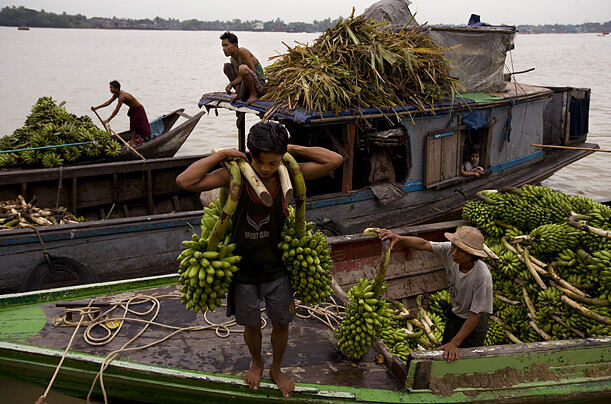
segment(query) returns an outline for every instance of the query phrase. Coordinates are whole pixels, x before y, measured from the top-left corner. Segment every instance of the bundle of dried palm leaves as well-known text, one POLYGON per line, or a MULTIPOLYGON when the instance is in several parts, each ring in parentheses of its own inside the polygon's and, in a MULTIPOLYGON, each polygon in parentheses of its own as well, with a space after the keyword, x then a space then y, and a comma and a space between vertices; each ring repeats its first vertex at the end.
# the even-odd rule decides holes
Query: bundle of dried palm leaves
POLYGON ((394 32, 386 24, 352 15, 324 33, 310 46, 303 44, 293 47, 287 45, 288 51, 267 68, 268 90, 263 99, 274 101, 290 108, 298 108, 314 111, 341 111, 374 107, 379 108, 412 105, 422 109, 433 107, 436 102, 446 96, 454 96, 457 81, 449 75, 450 67, 441 50, 419 27, 407 27, 399 32, 394 32))

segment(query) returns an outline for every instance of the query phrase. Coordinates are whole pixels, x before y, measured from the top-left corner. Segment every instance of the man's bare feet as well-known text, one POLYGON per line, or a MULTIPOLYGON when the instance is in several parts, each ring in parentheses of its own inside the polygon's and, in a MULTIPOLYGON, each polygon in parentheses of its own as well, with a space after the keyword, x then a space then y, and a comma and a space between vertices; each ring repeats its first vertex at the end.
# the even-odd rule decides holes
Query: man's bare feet
POLYGON ((251 95, 245 103, 249 105, 258 100, 258 97, 255 95, 251 95))
POLYGON ((276 367, 272 366, 270 369, 270 374, 272 381, 274 381, 285 398, 289 398, 294 390, 295 386, 294 381, 288 378, 282 371, 280 367, 276 367))
POLYGON ((244 380, 248 387, 254 390, 258 390, 260 382, 264 368, 264 363, 262 362, 259 363, 252 360, 250 364, 250 368, 249 369, 244 377, 244 380))

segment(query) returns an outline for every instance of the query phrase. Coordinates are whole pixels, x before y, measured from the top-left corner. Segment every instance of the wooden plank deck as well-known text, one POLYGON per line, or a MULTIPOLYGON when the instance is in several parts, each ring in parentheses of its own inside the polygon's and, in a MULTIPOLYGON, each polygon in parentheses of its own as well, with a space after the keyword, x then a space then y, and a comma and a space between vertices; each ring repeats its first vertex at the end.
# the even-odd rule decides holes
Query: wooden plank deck
MULTIPOLYGON (((284 369, 296 382, 371 388, 390 390, 401 390, 403 385, 384 364, 375 364, 375 351, 371 350, 360 363, 342 357, 337 350, 331 329, 317 320, 296 318, 290 328, 290 336, 283 363, 284 369)), ((243 376, 250 365, 250 356, 241 333, 232 333, 228 338, 220 338, 211 330, 181 333, 162 343, 143 350, 122 353, 118 359, 174 368, 243 376)), ((46 316, 46 324, 37 334, 26 339, 23 343, 58 349, 65 349, 74 331, 74 327, 54 326, 55 320, 64 314, 64 307, 58 307, 54 303, 38 306, 46 316)), ((142 329, 143 324, 126 322, 115 339, 105 346, 93 346, 84 341, 83 334, 85 327, 81 326, 71 348, 71 352, 89 353, 104 356, 114 350, 118 349, 142 329)), ((187 312, 177 299, 164 298, 156 321, 178 327, 200 326, 205 324, 202 313, 187 312)), ((151 343, 172 331, 152 325, 132 346, 140 346, 151 343)), ((263 330, 262 350, 268 366, 271 362, 272 347, 270 343, 271 327, 269 323, 263 330)), ((166 286, 147 290, 147 295, 158 296, 177 293, 177 286, 166 286)), ((132 291, 108 297, 101 297, 95 302, 125 300, 136 295, 132 291)), ((223 306, 208 317, 210 321, 221 323, 228 320, 223 306)), ((132 308, 139 311, 146 311, 152 304, 146 303, 132 308)), ((91 334, 97 337, 105 336, 105 331, 101 329, 91 334)), ((116 316, 122 315, 123 309, 116 309, 116 316)), ((263 379, 270 379, 267 368, 263 379)), ((74 302, 87 304, 89 300, 80 300, 74 302)), ((150 314, 139 318, 152 318, 150 314)))

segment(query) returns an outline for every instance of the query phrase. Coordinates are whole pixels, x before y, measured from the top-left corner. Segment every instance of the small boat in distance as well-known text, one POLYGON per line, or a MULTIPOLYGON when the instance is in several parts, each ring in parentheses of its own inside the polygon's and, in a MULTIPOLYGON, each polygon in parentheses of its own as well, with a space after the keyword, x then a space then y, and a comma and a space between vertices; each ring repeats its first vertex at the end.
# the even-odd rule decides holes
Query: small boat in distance
POLYGON ((18 30, 25 31, 29 31, 30 29, 29 27, 25 26, 20 26, 19 25, 18 30))

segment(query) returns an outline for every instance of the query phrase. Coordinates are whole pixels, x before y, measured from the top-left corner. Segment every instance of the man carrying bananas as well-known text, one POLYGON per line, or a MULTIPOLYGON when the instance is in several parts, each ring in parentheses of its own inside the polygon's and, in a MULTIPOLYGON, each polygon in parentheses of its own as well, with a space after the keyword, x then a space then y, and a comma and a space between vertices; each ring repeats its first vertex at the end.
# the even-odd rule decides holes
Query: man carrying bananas
MULTIPOLYGON (((269 121, 256 123, 249 131, 247 145, 252 157, 250 163, 273 198, 271 207, 264 206, 248 183, 243 181, 237 208, 233 216, 232 242, 236 243, 235 254, 242 257, 238 271, 233 274, 234 290, 228 294, 228 316, 235 314, 237 323, 244 326, 244 339, 252 357, 249 369, 243 379, 251 389, 258 390, 264 366, 264 360, 261 353, 262 343, 260 303, 265 298, 266 313, 273 325, 271 337, 273 356, 270 372, 271 379, 277 384, 284 397, 290 397, 295 385, 281 370, 281 363, 288 340, 288 327, 294 316, 293 294, 289 285, 288 271, 283 265, 282 256, 277 244, 281 241, 282 226, 288 214, 280 187, 278 172, 283 156, 287 151, 303 163, 298 164, 306 180, 317 179, 331 172, 342 164, 342 156, 321 147, 306 147, 288 144, 288 133, 285 126, 269 121)), ((230 186, 230 173, 221 163, 226 160, 241 159, 248 161, 246 155, 234 149, 226 149, 195 162, 176 178, 177 184, 184 189, 198 192, 230 186), (222 167, 211 172, 218 164, 222 167)))
POLYGON ((380 233, 381 240, 391 239, 391 247, 397 244, 404 247, 432 252, 440 259, 446 270, 449 284, 450 305, 445 312, 447 319, 442 344, 439 348, 444 351, 444 356, 449 362, 458 359, 458 347, 472 347, 483 346, 488 326, 488 315, 493 313, 493 287, 491 274, 486 264, 478 258, 487 256, 484 250, 484 237, 478 229, 468 226, 462 226, 454 233, 445 232, 445 236, 450 242, 433 242, 417 237, 397 235, 384 228, 380 233))

